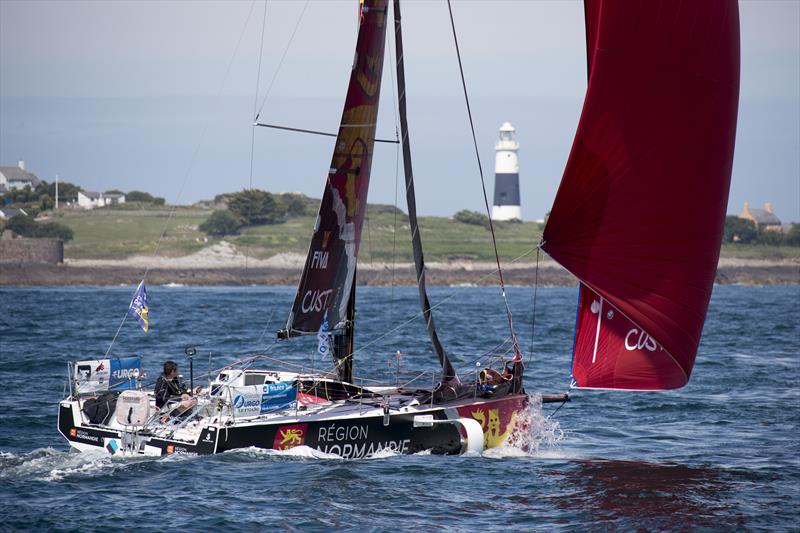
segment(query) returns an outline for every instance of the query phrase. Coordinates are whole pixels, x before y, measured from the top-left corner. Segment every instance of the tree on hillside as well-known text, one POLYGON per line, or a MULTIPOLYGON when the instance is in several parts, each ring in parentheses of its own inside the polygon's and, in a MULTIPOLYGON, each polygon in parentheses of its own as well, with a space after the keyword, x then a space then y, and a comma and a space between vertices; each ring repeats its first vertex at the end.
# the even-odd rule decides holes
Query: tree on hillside
POLYGON ((39 194, 29 186, 18 189, 12 189, 3 194, 3 203, 7 205, 10 204, 26 204, 38 200, 39 194))
POLYGON ((65 241, 72 240, 74 236, 73 230, 62 224, 53 222, 45 223, 38 223, 30 216, 19 214, 12 217, 6 225, 6 228, 21 236, 29 238, 57 238, 65 241))
POLYGON ((758 234, 757 242, 760 244, 777 246, 785 243, 785 236, 780 231, 764 230, 760 230, 758 234))
MULTIPOLYGON (((56 186, 54 182, 41 181, 36 187, 32 189, 28 186, 21 189, 13 189, 8 191, 1 197, 4 204, 31 205, 35 203, 39 203, 42 210, 50 209, 54 204, 56 186)), ((83 190, 78 186, 68 182, 59 182, 58 186, 59 198, 60 203, 77 202, 78 192, 83 190)))
POLYGON ((268 192, 256 189, 248 189, 243 191, 231 194, 228 200, 228 207, 231 213, 238 217, 243 225, 274 224, 284 221, 284 213, 280 210, 277 202, 272 194, 268 192))
POLYGON ((132 190, 126 194, 126 202, 132 202, 151 203, 155 205, 165 205, 165 199, 161 197, 155 197, 150 194, 146 192, 136 190, 132 190))
POLYGON ((209 235, 221 236, 235 234, 241 225, 240 219, 227 210, 215 210, 206 221, 199 225, 199 229, 209 235))
POLYGON ((45 223, 37 223, 36 226, 33 237, 38 238, 53 238, 60 239, 64 241, 68 241, 74 239, 74 233, 72 229, 62 224, 54 222, 49 222, 45 223))
POLYGON ((21 214, 17 214, 10 218, 6 224, 6 228, 23 237, 32 237, 35 230, 36 224, 32 217, 21 214))
POLYGON ((214 196, 213 203, 216 204, 227 204, 231 196, 231 193, 222 193, 224 194, 219 194, 214 196))
POLYGON ((302 216, 306 214, 306 201, 304 196, 300 194, 290 193, 284 193, 276 195, 277 209, 284 214, 286 218, 302 216))
POLYGON ((790 228, 786 234, 784 239, 784 243, 791 246, 800 246, 800 224, 796 223, 792 223, 790 228))
POLYGON ((38 202, 41 210, 44 211, 52 209, 55 207, 55 202, 53 198, 48 194, 44 194, 39 197, 38 202))
MULTIPOLYGON (((72 183, 68 182, 59 181, 58 186, 59 203, 77 202, 78 192, 83 190, 81 187, 72 183)), ((56 187, 55 183, 42 182, 45 186, 45 190, 41 192, 48 195, 52 198, 55 198, 55 193, 56 187)))
POLYGON ((126 202, 133 202, 152 203, 154 199, 152 195, 146 192, 135 190, 131 190, 126 195, 126 202))
POLYGON ((759 236, 758 231, 753 221, 740 218, 734 215, 728 215, 725 220, 723 242, 730 243, 738 243, 747 244, 757 242, 759 236))
POLYGON ((489 220, 487 216, 479 212, 467 210, 461 210, 454 215, 454 219, 465 224, 478 225, 489 228, 489 220))

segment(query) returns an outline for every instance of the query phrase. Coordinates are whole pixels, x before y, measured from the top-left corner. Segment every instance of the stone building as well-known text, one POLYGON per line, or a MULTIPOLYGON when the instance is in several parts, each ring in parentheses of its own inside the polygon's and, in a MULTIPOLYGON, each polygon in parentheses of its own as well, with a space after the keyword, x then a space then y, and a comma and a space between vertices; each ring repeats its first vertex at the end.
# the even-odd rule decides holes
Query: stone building
POLYGON ((759 231, 771 231, 782 232, 782 224, 779 218, 773 213, 773 206, 771 202, 764 203, 763 208, 749 208, 749 202, 744 202, 743 211, 739 214, 739 218, 753 221, 759 231))

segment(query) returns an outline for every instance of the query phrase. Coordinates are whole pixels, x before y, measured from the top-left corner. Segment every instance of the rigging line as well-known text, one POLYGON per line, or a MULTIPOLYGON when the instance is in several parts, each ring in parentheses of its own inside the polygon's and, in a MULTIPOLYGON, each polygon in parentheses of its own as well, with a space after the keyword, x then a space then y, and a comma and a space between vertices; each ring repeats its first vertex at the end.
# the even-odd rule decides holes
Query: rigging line
MULTIPOLYGON (((390 68, 391 84, 393 103, 393 117, 395 124, 396 154, 395 163, 395 183, 393 220, 392 251, 391 285, 390 302, 394 304, 395 275, 396 271, 396 238, 397 232, 398 188, 399 172, 400 150, 399 121, 398 116, 399 110, 395 80, 395 69, 390 68)), ((386 41, 388 42, 390 58, 395 58, 395 65, 397 62, 396 53, 394 49, 394 40, 389 38, 389 32, 386 32, 386 41)), ((392 319, 394 319, 395 313, 394 305, 392 305, 392 319)))
MULTIPOLYGON (((391 287, 390 302, 394 303, 395 276, 396 270, 396 246, 397 224, 397 217, 398 207, 397 207, 399 168, 399 160, 400 154, 399 141, 396 149, 395 172, 395 181, 394 204, 393 218, 392 249, 391 287)), ((395 309, 393 305, 391 309, 395 309)))
MULTIPOLYGON (((483 366, 488 366, 491 364, 491 360, 496 359, 505 362, 503 356, 513 350, 513 346, 507 349, 500 355, 497 353, 511 341, 511 337, 508 337, 499 344, 477 356, 475 359, 476 363, 480 363, 483 366), (483 365, 482 361, 488 358, 490 363, 483 365)), ((465 363, 465 366, 460 369, 463 370, 465 375, 475 368, 471 363, 465 363)))
MULTIPOLYGON (((366 348, 376 343, 391 334, 397 331, 419 317, 424 317, 424 312, 419 311, 398 326, 383 335, 364 345, 355 351, 350 355, 353 356, 361 352, 366 348)), ((438 303, 431 306, 430 309, 432 311, 445 304, 459 294, 458 292, 454 292, 444 298, 438 303)), ((518 262, 533 252, 536 248, 531 248, 531 249, 510 261, 511 264, 518 262)), ((474 280, 479 283, 493 275, 498 271, 495 269, 474 280)))
POLYGON ((569 400, 564 400, 552 414, 548 415, 547 419, 553 419, 558 412, 569 400))
POLYGON ((473 141, 481 182, 484 201, 488 217, 494 251, 497 265, 497 269, 501 291, 507 313, 509 328, 516 352, 518 357, 522 357, 513 327, 513 319, 506 295, 504 281, 491 214, 479 152, 467 89, 460 52, 451 4, 451 0, 447 0, 448 8, 452 30, 458 61, 462 84, 473 141))
POLYGON ((296 34, 310 1, 311 0, 306 0, 294 28, 289 40, 284 50, 271 80, 268 86, 267 90, 257 111, 254 118, 256 122, 262 111, 279 73, 286 56, 296 34))
MULTIPOLYGON (((253 105, 253 114, 255 115, 258 103, 260 83, 263 52, 263 46, 265 31, 267 8, 267 0, 264 0, 264 4, 260 42, 257 72, 253 105)), ((251 126, 251 141, 249 167, 249 183, 248 187, 251 191, 253 188, 254 152, 255 128, 251 126)), ((247 275, 249 259, 249 244, 245 242, 245 253, 244 261, 245 275, 247 275)))
MULTIPOLYGON (((268 320, 256 344, 258 347, 263 339, 270 324, 277 307, 277 303, 273 303, 272 309, 269 316, 268 320)), ((273 345, 267 348, 267 350, 276 343, 277 342, 273 342, 273 345)))
MULTIPOLYGON (((197 156, 205 138, 211 120, 209 115, 206 119, 202 130, 189 161, 189 164, 185 173, 174 204, 172 205, 153 252, 152 256, 156 257, 171 221, 187 184, 197 158, 197 156)), ((252 0, 249 11, 232 54, 228 62, 222 82, 214 98, 214 102, 218 103, 220 97, 229 77, 232 66, 241 44, 255 6, 255 0, 252 0)), ((123 325, 127 318, 128 314, 129 305, 124 314, 121 322, 105 353, 107 357, 121 330, 123 325)), ((150 270, 150 265, 148 264, 142 276, 142 281, 144 282, 150 270)))
MULTIPOLYGON (((263 51, 263 46, 265 30, 267 7, 267 0, 264 0, 264 6, 262 22, 261 37, 260 41, 258 63, 256 80, 253 107, 253 111, 254 117, 257 109, 260 85, 263 51)), ((251 143, 250 158, 249 181, 249 188, 252 189, 254 162, 254 148, 255 128, 251 128, 251 143)))
POLYGON ((534 344, 535 329, 536 313, 536 309, 538 286, 539 259, 540 255, 540 245, 537 245, 536 250, 537 251, 536 258, 535 276, 534 283, 534 287, 532 299, 532 313, 531 336, 529 354, 527 363, 531 363, 533 358, 534 344))
MULTIPOLYGON (((312 134, 331 137, 337 137, 339 134, 316 130, 304 129, 265 123, 255 122, 252 126, 269 128, 294 132, 312 134)), ((375 138, 374 143, 382 143, 399 144, 400 140, 385 139, 375 138)))
MULTIPOLYGON (((424 317, 424 311, 419 311, 402 323, 396 327, 382 335, 362 346, 351 354, 352 357, 363 351, 368 347, 373 345, 390 335, 401 329, 419 317, 424 317)), ((454 292, 429 308, 431 312, 444 304, 456 296, 459 292, 454 292)), ((495 274, 498 271, 495 269, 480 277, 475 281, 480 282, 495 274)), ((509 262, 515 263, 533 252, 533 248, 509 262)), ((512 334, 512 339, 515 350, 515 356, 518 352, 518 346, 515 339, 512 334)))

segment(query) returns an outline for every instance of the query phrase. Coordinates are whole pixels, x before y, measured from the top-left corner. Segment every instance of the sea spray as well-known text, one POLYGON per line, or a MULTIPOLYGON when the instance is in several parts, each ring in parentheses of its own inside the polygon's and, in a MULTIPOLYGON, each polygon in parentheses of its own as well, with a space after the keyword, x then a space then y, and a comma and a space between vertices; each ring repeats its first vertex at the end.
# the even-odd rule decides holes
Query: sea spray
POLYGON ((108 475, 121 468, 144 461, 151 461, 155 459, 141 456, 129 458, 116 457, 100 452, 91 452, 75 453, 47 447, 20 454, 4 453, 0 459, 0 479, 7 481, 33 480, 57 482, 70 478, 90 478, 108 475))
POLYGON ((339 460, 343 458, 338 455, 324 452, 305 445, 301 445, 283 450, 268 449, 255 447, 240 448, 224 452, 225 455, 232 456, 239 456, 252 459, 269 458, 283 458, 291 460, 339 460))
POLYGON ((542 412, 542 395, 538 393, 528 394, 528 409, 518 413, 513 432, 502 446, 488 450, 483 454, 489 457, 502 457, 537 454, 540 450, 554 448, 560 445, 564 438, 564 433, 558 422, 542 412))

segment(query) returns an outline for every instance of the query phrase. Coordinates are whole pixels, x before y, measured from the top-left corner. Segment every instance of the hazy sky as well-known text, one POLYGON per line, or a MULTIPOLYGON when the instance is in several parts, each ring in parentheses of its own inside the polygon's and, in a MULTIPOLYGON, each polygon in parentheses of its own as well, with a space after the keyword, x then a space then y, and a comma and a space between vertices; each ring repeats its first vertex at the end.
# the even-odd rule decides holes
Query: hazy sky
MULTIPOLYGON (((250 143, 264 2, 247 0, 230 2, 57 2, 0 0, 0 165, 11 165, 24 158, 28 170, 51 182, 56 174, 89 190, 141 189, 182 204, 247 187, 250 181, 250 143)), ((523 216, 538 219, 550 208, 576 129, 586 83, 582 4, 578 2, 476 1, 454 1, 454 11, 490 197, 493 185, 494 143, 500 123, 510 120, 518 129, 523 216)), ((771 200, 780 219, 800 221, 800 2, 745 1, 741 3, 742 77, 738 134, 729 212, 738 212, 746 199, 754 206, 771 200)), ((410 127, 420 213, 447 216, 462 208, 484 209, 445 4, 441 1, 405 1, 403 6, 410 127)), ((314 1, 305 1, 268 1, 258 106, 271 86, 260 120, 334 132, 340 118, 355 40, 357 1, 314 1), (299 26, 277 77, 276 70, 298 19, 299 26)), ((252 186, 272 191, 299 191, 319 198, 332 153, 333 139, 256 129, 252 186)), ((395 203, 396 147, 378 145, 370 191, 371 202, 395 203)), ((393 79, 386 63, 378 132, 380 137, 395 137, 393 79)))

